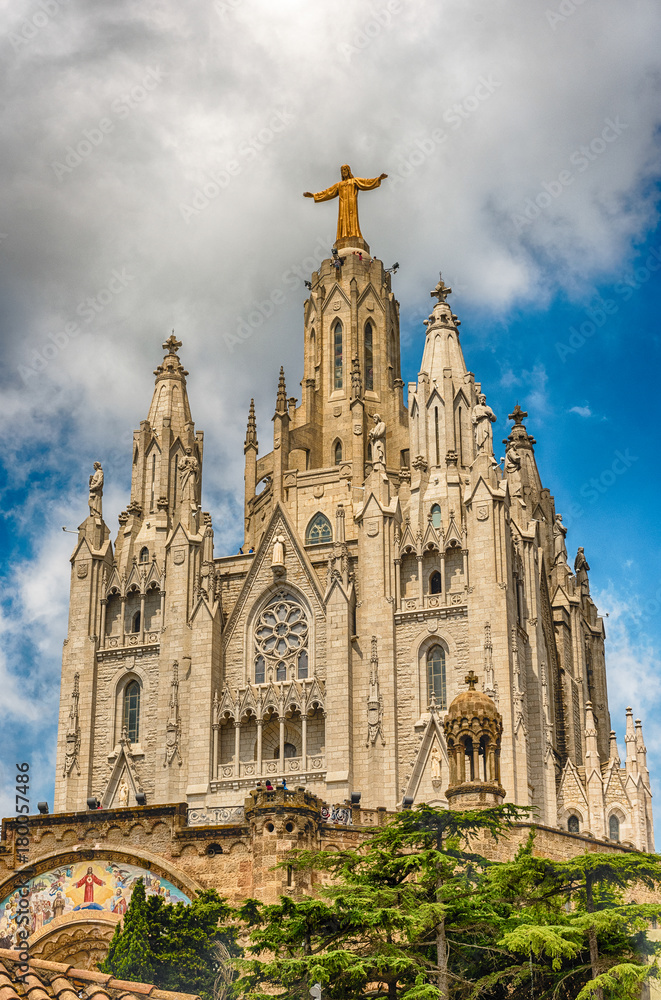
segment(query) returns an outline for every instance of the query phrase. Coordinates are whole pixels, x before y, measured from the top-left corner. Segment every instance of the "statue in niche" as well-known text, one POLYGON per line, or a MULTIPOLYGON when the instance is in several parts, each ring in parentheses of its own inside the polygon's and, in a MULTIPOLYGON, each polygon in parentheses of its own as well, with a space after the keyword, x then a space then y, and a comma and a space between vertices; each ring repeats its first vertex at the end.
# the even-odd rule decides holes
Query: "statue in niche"
POLYGON ((125 808, 128 806, 129 796, 129 788, 127 783, 124 778, 119 785, 118 796, 118 804, 120 808, 125 808))
POLYGON ((272 567, 283 567, 285 564, 285 535, 280 534, 275 537, 272 556, 272 567))
POLYGON ((385 470, 385 451, 386 425, 377 412, 373 416, 374 426, 369 433, 369 437, 372 447, 372 459, 373 467, 385 470))
POLYGON ((565 540, 567 532, 567 527, 562 523, 562 514, 557 514, 554 519, 553 528, 554 556, 554 564, 567 564, 567 553, 565 540))
POLYGON ((441 777, 441 756, 438 744, 435 741, 430 756, 430 765, 432 781, 440 781, 441 777))
POLYGON ((590 569, 589 565, 585 556, 583 547, 579 547, 577 553, 574 565, 574 569, 577 586, 581 595, 589 596, 589 584, 588 573, 590 569))
POLYGON ((89 498, 88 502, 91 516, 102 517, 102 501, 104 477, 103 471, 100 461, 94 462, 94 471, 89 480, 89 498))
POLYGON ((477 398, 478 402, 472 409, 472 421, 474 428, 474 435, 477 457, 484 454, 496 465, 493 450, 493 432, 492 425, 497 419, 492 409, 486 403, 486 396, 480 392, 477 398))
POLYGON ((190 447, 185 449, 185 455, 179 465, 180 481, 180 494, 182 503, 189 502, 196 505, 196 498, 199 469, 199 464, 190 447))
POLYGON ((518 499, 522 507, 526 506, 523 500, 522 489, 522 481, 521 472, 522 460, 516 444, 513 441, 507 449, 504 467, 508 482, 510 491, 510 496, 518 499))

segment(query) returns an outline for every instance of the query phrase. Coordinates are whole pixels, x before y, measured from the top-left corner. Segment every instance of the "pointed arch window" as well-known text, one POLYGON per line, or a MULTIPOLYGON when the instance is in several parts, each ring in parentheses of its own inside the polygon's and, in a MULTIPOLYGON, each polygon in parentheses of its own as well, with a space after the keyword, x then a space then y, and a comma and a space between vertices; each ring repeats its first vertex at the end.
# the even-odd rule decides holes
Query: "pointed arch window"
POLYGON ((430 578, 430 594, 434 595, 442 593, 442 582, 441 575, 439 571, 434 571, 430 578))
POLYGON ((287 669, 286 664, 283 660, 277 663, 276 676, 276 680, 279 682, 286 681, 287 677, 287 669))
POLYGON ((156 468, 156 456, 155 452, 152 453, 151 468, 151 478, 150 501, 150 511, 154 512, 155 492, 156 468))
POLYGON ((330 522, 326 516, 320 512, 314 516, 308 525, 305 538, 306 544, 324 544, 332 541, 332 532, 330 522))
POLYGON ((342 461, 343 454, 342 443, 339 439, 334 446, 334 451, 333 455, 334 461, 333 465, 339 465, 342 461))
POLYGON ((427 654, 427 686, 428 704, 431 703, 432 694, 434 695, 436 706, 443 709, 447 708, 446 699, 446 678, 445 651, 440 645, 436 644, 430 648, 427 654))
POLYGON ((141 550, 139 556, 139 563, 145 563, 149 562, 149 550, 147 546, 144 546, 141 550))
POLYGON ((580 822, 578 816, 574 814, 569 816, 567 826, 568 832, 575 834, 578 834, 580 831, 580 822))
POLYGON ((369 391, 374 389, 374 368, 373 345, 373 327, 371 321, 368 320, 365 326, 364 335, 365 380, 365 389, 369 391))
POLYGON ((136 611, 132 617, 131 628, 131 633, 140 633, 141 620, 140 611, 136 611))
POLYGON ((265 684, 265 660, 262 655, 258 655, 255 659, 255 684, 265 684))
POLYGON ((333 346, 334 368, 334 389, 343 389, 343 330, 341 321, 337 320, 333 328, 333 346))
POLYGON ((304 679, 308 677, 308 673, 309 663, 307 650, 303 650, 298 654, 297 669, 297 673, 298 679, 304 679))
POLYGON ((314 327, 312 327, 310 335, 310 355, 311 365, 314 370, 316 363, 316 335, 314 327))
POLYGON ((129 740, 133 743, 138 742, 139 734, 140 696, 140 686, 137 680, 132 680, 125 686, 123 697, 123 725, 126 729, 129 740))
POLYGON ((609 837, 612 841, 619 842, 620 838, 620 822, 618 816, 614 814, 612 814, 609 819, 609 837))
POLYGON ((431 508, 431 521, 432 525, 436 530, 440 529, 442 521, 442 515, 440 506, 437 504, 433 504, 431 508))

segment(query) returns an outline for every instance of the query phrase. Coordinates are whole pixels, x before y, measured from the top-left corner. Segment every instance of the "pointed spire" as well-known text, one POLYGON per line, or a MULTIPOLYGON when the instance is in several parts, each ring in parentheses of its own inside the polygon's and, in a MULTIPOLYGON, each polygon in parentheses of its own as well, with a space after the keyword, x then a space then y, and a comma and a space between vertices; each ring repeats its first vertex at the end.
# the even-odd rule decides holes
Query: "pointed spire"
POLYGON ((597 741, 597 731, 593 711, 592 704, 589 700, 586 705, 585 714, 585 738, 586 744, 585 761, 586 769, 599 769, 600 765, 600 760, 597 741))
POLYGON ((642 727, 642 723, 640 719, 636 719, 635 722, 636 746, 636 754, 639 771, 646 776, 648 772, 647 766, 646 757, 647 750, 644 741, 642 727))
POLYGON ((148 420, 152 428, 157 428, 163 418, 170 418, 174 435, 182 433, 186 424, 193 423, 186 388, 186 377, 189 373, 184 369, 177 352, 182 345, 175 337, 174 333, 161 345, 166 354, 161 364, 154 371, 155 379, 155 388, 148 416, 148 420))
POLYGON ((244 454, 249 447, 253 447, 257 452, 258 448, 256 421, 254 399, 251 398, 247 426, 246 435, 244 443, 244 454))
POLYGON ((615 730, 611 730, 609 740, 609 760, 618 767, 621 765, 615 730))
POLYGON ((287 401, 284 369, 281 365, 278 385, 276 405, 276 413, 283 414, 287 413, 287 401))
POLYGON ((627 776, 631 776, 636 777, 638 773, 638 764, 636 752, 636 738, 634 730, 633 712, 631 707, 627 707, 626 712, 626 732, 625 736, 626 754, 626 760, 625 765, 627 776))

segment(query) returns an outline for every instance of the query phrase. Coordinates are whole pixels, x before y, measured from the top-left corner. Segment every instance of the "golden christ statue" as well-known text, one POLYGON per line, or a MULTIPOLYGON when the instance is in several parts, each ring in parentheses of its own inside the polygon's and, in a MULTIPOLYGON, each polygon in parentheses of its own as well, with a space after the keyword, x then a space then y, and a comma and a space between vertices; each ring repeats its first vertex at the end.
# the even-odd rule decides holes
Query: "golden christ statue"
POLYGON ((304 197, 314 198, 315 202, 330 200, 339 196, 338 220, 336 242, 342 240, 353 238, 363 239, 358 220, 357 194, 358 190, 369 190, 379 187, 382 180, 386 178, 388 174, 383 173, 378 177, 369 179, 354 177, 348 164, 344 164, 341 168, 341 180, 327 189, 317 193, 304 192, 304 197))

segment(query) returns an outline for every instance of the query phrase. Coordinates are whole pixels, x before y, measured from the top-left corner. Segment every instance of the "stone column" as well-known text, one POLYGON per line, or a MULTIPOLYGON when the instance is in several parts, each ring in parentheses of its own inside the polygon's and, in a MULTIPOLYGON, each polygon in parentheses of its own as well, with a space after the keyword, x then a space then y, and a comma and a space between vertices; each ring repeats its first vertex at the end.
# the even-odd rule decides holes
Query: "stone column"
POLYGON ((441 575, 442 601, 443 604, 447 604, 447 589, 445 571, 445 549, 441 549, 440 558, 441 567, 440 571, 441 575))
POLYGON ((125 609, 126 599, 125 595, 121 595, 120 602, 120 636, 119 645, 124 647, 125 639, 125 609))
POLYGON ((240 720, 234 722, 235 728, 235 753, 234 768, 235 776, 239 778, 240 770, 240 729, 241 727, 240 720))
POLYGON ((417 566, 418 586, 419 608, 422 609, 424 605, 423 576, 423 572, 422 568, 423 562, 423 558, 422 554, 417 554, 417 566))
POLYGON ((401 559, 397 557, 394 561, 395 567, 395 585, 396 607, 397 612, 401 610, 401 559))
POLYGON ((283 774, 285 766, 284 761, 285 728, 285 720, 284 716, 279 716, 279 755, 280 767, 283 774))
POLYGON ((263 727, 263 719, 256 719, 257 731, 257 750, 256 771, 258 776, 261 776, 262 770, 262 749, 263 727))
POLYGON ((144 643, 145 633, 145 593, 143 592, 140 596, 140 644, 144 643))
POLYGON ((105 649, 106 631, 106 622, 107 606, 108 602, 106 598, 101 598, 101 612, 100 627, 99 646, 101 649, 105 649))
POLYGON ((213 739, 212 762, 212 780, 216 780, 218 777, 218 769, 219 763, 218 759, 219 745, 219 723, 213 723, 212 730, 213 728, 213 739))
POLYGON ((302 746, 301 752, 303 769, 307 771, 307 713, 303 713, 301 717, 301 724, 302 746))

